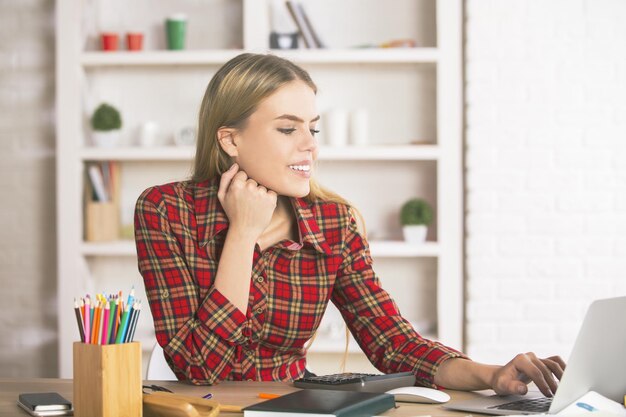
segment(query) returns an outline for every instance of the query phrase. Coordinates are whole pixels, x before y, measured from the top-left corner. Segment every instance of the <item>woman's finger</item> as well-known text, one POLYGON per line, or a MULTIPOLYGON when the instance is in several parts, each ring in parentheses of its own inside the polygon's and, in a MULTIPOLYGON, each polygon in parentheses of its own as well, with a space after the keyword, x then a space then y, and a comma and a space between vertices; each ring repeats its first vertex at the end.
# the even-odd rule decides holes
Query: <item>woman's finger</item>
POLYGON ((218 191, 218 199, 223 202, 224 197, 233 178, 238 172, 238 164, 234 163, 228 170, 223 173, 220 179, 220 185, 218 191))
POLYGON ((560 363, 553 358, 545 358, 547 359, 542 359, 542 361, 550 370, 558 380, 561 380, 564 370, 560 363))
POLYGON ((552 372, 544 362, 538 358, 534 354, 530 355, 530 359, 532 363, 542 374, 544 380, 548 386, 551 395, 547 395, 544 391, 544 395, 548 396, 552 396, 556 391, 558 385, 552 372))

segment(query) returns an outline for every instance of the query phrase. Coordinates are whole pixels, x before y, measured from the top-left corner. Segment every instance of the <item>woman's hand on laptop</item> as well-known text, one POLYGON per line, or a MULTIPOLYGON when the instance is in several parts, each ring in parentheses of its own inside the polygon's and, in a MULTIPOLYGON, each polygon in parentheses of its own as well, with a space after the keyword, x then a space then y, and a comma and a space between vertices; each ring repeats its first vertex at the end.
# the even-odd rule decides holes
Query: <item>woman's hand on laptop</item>
POLYGON ((566 363, 558 356, 554 356, 544 359, 540 359, 534 353, 518 354, 513 360, 503 366, 483 364, 462 358, 454 358, 444 361, 439 367, 434 377, 434 384, 448 389, 465 390, 480 390, 492 388, 498 395, 509 395, 514 394, 523 395, 528 392, 527 384, 533 381, 544 395, 552 397, 557 387, 557 380, 561 379, 566 363))
POLYGON ((565 366, 565 362, 558 356, 554 356, 544 359, 538 358, 534 353, 530 352, 525 354, 519 354, 508 363, 506 365, 496 368, 491 383, 492 389, 499 395, 519 394, 523 395, 528 392, 527 384, 533 381, 545 396, 549 397, 553 396, 556 391, 558 383, 557 380, 561 379, 565 366))

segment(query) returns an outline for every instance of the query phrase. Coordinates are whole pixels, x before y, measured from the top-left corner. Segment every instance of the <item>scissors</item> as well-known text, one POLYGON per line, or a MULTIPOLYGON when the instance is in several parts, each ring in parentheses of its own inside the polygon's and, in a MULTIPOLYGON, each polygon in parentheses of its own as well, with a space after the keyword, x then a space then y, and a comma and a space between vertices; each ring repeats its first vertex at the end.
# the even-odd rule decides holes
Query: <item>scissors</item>
POLYGON ((151 385, 143 385, 142 387, 142 391, 144 394, 148 394, 161 391, 162 392, 174 393, 173 392, 167 388, 153 384, 151 385), (148 392, 145 391, 148 390, 148 392))

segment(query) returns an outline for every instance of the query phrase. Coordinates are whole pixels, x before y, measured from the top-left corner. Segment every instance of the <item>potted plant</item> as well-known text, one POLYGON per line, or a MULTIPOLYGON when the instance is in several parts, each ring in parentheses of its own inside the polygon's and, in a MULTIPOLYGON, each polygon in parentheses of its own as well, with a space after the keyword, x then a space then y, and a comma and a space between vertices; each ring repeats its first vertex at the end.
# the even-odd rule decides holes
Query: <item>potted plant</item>
POLYGON ((403 233, 405 241, 412 243, 422 243, 425 241, 427 232, 427 226, 432 222, 433 216, 433 210, 429 204, 424 200, 419 198, 413 198, 409 200, 402 206, 400 216, 401 223, 403 227, 403 233))
POLYGON ((101 147, 111 147, 116 146, 119 141, 120 131, 122 124, 120 113, 115 107, 106 103, 102 103, 95 110, 91 118, 91 126, 93 130, 92 136, 95 145, 101 147))

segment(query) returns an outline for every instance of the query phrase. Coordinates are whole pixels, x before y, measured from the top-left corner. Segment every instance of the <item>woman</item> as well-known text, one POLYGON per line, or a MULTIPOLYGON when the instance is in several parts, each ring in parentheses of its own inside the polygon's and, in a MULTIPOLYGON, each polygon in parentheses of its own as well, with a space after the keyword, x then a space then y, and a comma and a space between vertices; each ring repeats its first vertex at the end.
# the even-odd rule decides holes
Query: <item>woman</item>
POLYGON ((505 366, 493 366, 476 363, 451 348, 422 338, 399 313, 395 304, 381 286, 373 270, 369 249, 353 210, 346 201, 316 184, 311 175, 317 155, 316 124, 319 119, 315 106, 316 87, 306 71, 286 60, 270 55, 242 54, 227 62, 210 81, 200 108, 197 150, 192 180, 148 188, 138 199, 135 217, 136 240, 139 263, 155 324, 156 336, 169 364, 179 379, 207 385, 222 380, 294 380, 304 375, 306 363, 305 343, 313 336, 329 300, 336 305, 363 351, 377 368, 384 373, 411 371, 416 375, 416 384, 468 390, 492 388, 500 394, 527 393, 527 383, 533 380, 545 395, 552 395, 565 365, 559 357, 539 359, 532 353, 517 356, 505 366))

